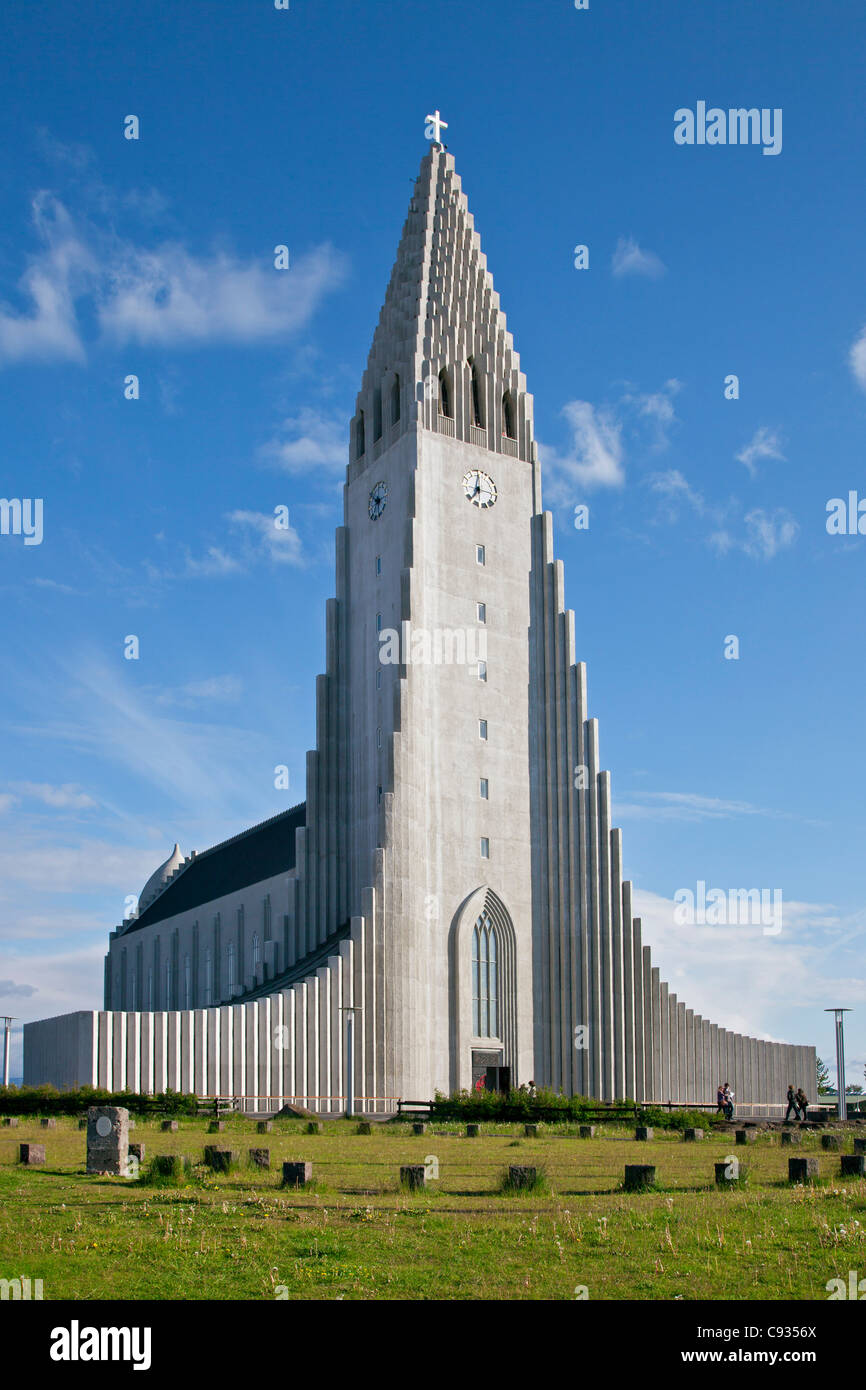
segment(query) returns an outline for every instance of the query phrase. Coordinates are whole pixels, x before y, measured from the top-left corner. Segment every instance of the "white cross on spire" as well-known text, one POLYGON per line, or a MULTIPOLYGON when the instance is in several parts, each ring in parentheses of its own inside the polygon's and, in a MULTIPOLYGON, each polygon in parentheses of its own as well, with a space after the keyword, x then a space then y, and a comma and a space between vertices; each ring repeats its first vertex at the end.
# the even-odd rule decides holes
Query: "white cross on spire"
POLYGON ((442 120, 438 109, 432 114, 428 114, 424 119, 428 123, 425 127, 425 138, 441 144, 441 129, 448 129, 448 123, 442 120))

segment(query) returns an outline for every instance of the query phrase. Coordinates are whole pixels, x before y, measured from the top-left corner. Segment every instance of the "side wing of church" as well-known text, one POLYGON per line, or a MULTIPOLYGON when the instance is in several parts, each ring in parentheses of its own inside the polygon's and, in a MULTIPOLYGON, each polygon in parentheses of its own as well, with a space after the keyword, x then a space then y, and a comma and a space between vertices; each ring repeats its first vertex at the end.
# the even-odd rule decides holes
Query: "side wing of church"
POLYGON ((120 1089, 242 1096, 251 1110, 292 1100, 326 1112, 346 1108, 345 1011, 355 1009, 352 1093, 358 1110, 390 1111, 397 1101, 472 1086, 489 1064, 508 1068, 511 1079, 608 1100, 710 1101, 726 1079, 741 1103, 777 1106, 790 1081, 810 1092, 815 1075, 815 1048, 771 1043, 729 1032, 690 1010, 658 976, 624 877, 621 831, 611 826, 610 776, 600 765, 597 721, 588 715, 585 667, 576 661, 574 615, 565 607, 563 566, 554 556, 552 516, 543 511, 530 396, 451 154, 434 142, 422 163, 352 421, 342 526, 336 534, 336 597, 327 603, 326 672, 316 680, 317 746, 307 757, 307 802, 198 855, 173 854, 144 887, 137 915, 113 931, 106 960, 104 1008, 25 1025, 24 1084, 94 1084, 120 1089))

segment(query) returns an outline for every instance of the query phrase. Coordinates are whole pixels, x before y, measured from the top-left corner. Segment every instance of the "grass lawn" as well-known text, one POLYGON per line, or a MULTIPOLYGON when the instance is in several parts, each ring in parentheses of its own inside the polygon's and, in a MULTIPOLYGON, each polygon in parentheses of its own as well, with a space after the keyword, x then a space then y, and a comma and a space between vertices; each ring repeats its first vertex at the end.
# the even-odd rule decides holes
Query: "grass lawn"
POLYGON ((799 1148, 782 1148, 777 1135, 734 1149, 728 1134, 686 1144, 676 1133, 658 1131, 651 1143, 636 1143, 628 1130, 601 1127, 592 1140, 580 1140, 574 1126, 540 1126, 538 1138, 524 1139, 521 1125, 483 1125, 480 1138, 466 1139, 458 1122, 437 1123, 424 1136, 414 1136, 409 1125, 373 1125, 372 1135, 358 1135, 351 1121, 326 1122, 321 1135, 306 1135, 302 1121, 275 1121, 272 1134, 258 1135, 253 1120, 228 1119, 225 1134, 208 1135, 206 1120, 181 1119, 178 1133, 162 1133, 158 1124, 139 1121, 131 1138, 146 1144, 145 1172, 154 1153, 182 1153, 200 1161, 206 1142, 241 1151, 242 1169, 219 1177, 201 1166, 167 1185, 84 1175, 85 1137, 74 1119, 59 1118, 52 1131, 23 1116, 17 1129, 0 1129, 0 1277, 42 1278, 45 1299, 574 1299, 584 1288, 589 1299, 827 1299, 826 1282, 855 1268, 866 1275, 866 1180, 839 1177, 839 1155, 821 1151, 819 1137, 804 1134, 799 1148), (500 1183, 510 1164, 538 1165, 546 1173, 544 1191, 504 1195, 500 1183), (422 1192, 410 1195, 399 1188, 399 1165, 422 1162, 436 1157, 440 1176, 422 1192), (712 1165, 734 1151, 748 1170, 747 1184, 735 1191, 716 1191, 712 1165), (625 1195, 620 1189, 626 1163, 655 1163, 660 1190, 625 1195), (299 1191, 280 1189, 281 1163, 292 1158, 313 1161, 315 1186, 299 1191), (787 1185, 788 1156, 819 1155, 822 1177, 809 1187, 787 1185), (25 1140, 46 1144, 46 1167, 26 1170, 17 1164, 18 1144, 25 1140), (249 1147, 270 1148, 270 1172, 246 1167, 249 1147))

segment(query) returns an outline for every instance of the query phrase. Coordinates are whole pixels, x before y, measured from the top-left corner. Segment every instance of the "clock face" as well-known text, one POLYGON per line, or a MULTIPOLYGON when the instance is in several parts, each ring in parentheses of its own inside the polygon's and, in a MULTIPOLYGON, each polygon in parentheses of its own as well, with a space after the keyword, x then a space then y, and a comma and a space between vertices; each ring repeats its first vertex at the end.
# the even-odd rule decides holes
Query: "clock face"
POLYGON ((466 498, 475 505, 485 509, 493 506, 497 498, 497 491, 495 483, 486 473, 478 470, 471 470, 463 477, 463 487, 466 498))
POLYGON ((374 520, 378 519, 382 514, 385 508, 388 491, 387 484, 383 481, 379 481, 375 486, 370 493, 368 505, 369 517, 374 520))

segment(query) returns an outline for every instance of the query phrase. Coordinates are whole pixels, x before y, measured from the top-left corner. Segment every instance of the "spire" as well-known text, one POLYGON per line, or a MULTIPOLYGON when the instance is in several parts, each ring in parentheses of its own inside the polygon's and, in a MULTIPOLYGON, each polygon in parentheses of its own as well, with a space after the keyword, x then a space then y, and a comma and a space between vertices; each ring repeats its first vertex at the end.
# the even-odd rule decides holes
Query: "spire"
POLYGON ((531 399, 494 285, 452 155, 434 141, 422 160, 357 401, 352 436, 352 460, 371 459, 414 422, 435 430, 440 413, 454 417, 457 436, 479 444, 480 436, 470 437, 470 428, 487 433, 487 447, 527 459, 531 457, 531 399))

